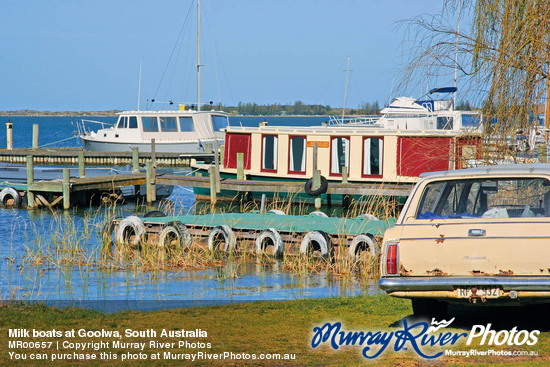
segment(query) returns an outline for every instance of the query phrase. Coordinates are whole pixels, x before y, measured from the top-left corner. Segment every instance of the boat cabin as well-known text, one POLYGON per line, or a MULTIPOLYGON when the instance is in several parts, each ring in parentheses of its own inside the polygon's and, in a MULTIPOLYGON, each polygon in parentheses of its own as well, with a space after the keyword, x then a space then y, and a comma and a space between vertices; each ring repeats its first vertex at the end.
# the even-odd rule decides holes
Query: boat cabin
POLYGON ((129 147, 137 146, 140 151, 150 151, 151 140, 155 139, 155 147, 158 151, 187 153, 200 152, 205 143, 210 143, 214 141, 223 142, 224 134, 221 130, 227 128, 229 124, 228 116, 225 112, 213 111, 168 111, 127 111, 120 113, 117 123, 112 128, 102 128, 96 132, 88 131, 81 135, 85 149, 93 151, 113 151, 130 150, 129 147))
POLYGON ((479 134, 459 132, 448 130, 423 131, 376 129, 371 127, 351 126, 292 127, 274 126, 244 127, 232 126, 227 128, 225 142, 222 173, 236 173, 238 153, 243 153, 244 174, 252 176, 292 179, 309 179, 313 174, 313 158, 314 144, 317 145, 317 163, 322 175, 330 181, 342 181, 343 166, 347 168, 348 180, 352 182, 380 182, 409 183, 416 182, 421 173, 469 167, 478 157, 481 139, 479 134))

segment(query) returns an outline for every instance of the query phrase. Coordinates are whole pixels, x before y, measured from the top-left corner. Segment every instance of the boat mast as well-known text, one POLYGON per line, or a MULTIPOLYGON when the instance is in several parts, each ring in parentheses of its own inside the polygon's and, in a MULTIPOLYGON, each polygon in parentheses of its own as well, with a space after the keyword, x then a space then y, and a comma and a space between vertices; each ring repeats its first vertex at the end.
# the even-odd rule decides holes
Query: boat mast
POLYGON ((200 111, 201 107, 201 86, 200 71, 201 63, 200 42, 200 23, 201 9, 200 5, 201 1, 197 0, 197 111, 200 111))
POLYGON ((344 123, 345 111, 347 99, 348 86, 349 78, 349 70, 350 72, 349 66, 350 60, 350 56, 348 56, 347 59, 347 67, 345 71, 346 71, 346 79, 345 90, 343 107, 342 112, 342 124, 344 123))

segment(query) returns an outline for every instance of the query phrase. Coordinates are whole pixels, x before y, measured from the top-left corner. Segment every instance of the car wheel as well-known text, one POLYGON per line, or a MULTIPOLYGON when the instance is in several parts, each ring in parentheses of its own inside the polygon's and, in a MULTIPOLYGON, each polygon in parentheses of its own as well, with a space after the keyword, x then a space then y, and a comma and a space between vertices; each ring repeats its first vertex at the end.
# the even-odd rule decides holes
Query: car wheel
POLYGON ((420 318, 430 318, 442 319, 446 317, 447 311, 447 303, 433 299, 424 299, 420 298, 416 299, 411 299, 413 311, 414 316, 420 318))

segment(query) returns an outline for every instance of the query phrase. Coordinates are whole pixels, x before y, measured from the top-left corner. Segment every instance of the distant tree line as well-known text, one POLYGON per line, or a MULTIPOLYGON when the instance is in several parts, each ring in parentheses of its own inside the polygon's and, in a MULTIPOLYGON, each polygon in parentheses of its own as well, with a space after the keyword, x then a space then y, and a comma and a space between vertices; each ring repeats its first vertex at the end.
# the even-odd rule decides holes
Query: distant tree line
MULTIPOLYGON (((237 106, 229 106, 219 105, 215 107, 232 114, 243 115, 251 115, 255 116, 260 115, 341 115, 343 108, 334 108, 328 105, 312 104, 306 104, 297 100, 294 104, 270 104, 262 105, 254 103, 247 103, 239 102, 237 106)), ((365 102, 361 104, 359 108, 346 108, 345 115, 372 115, 379 114, 380 110, 378 101, 374 102, 365 102)))

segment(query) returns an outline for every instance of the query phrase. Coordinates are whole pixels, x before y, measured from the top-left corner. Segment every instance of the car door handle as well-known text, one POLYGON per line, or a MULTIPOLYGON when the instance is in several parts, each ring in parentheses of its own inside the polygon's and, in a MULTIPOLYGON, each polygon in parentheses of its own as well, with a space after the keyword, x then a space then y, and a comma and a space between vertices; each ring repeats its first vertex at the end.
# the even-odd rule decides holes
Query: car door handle
POLYGON ((486 235, 486 231, 483 229, 470 229, 468 232, 468 236, 484 236, 486 235))

